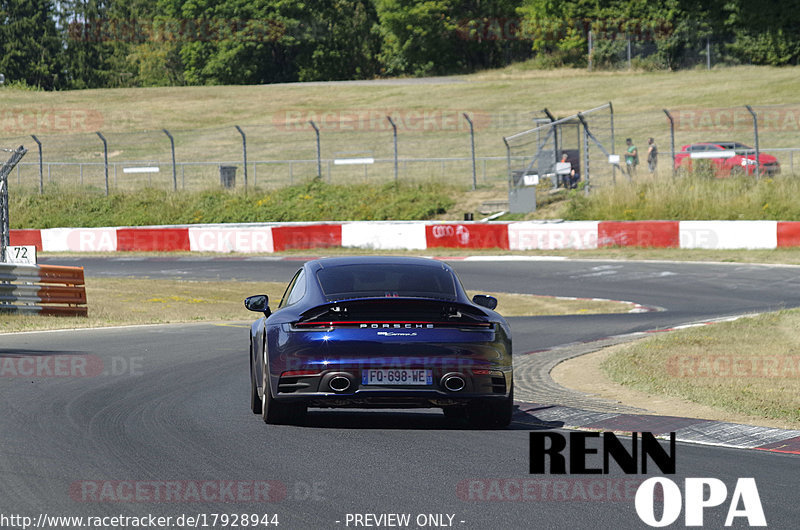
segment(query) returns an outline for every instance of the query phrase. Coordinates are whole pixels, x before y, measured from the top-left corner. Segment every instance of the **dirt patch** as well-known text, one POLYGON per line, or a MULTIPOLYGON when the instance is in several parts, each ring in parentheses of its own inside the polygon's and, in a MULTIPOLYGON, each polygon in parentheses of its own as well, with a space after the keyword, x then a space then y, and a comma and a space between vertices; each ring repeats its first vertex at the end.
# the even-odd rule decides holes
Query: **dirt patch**
POLYGON ((486 214, 480 213, 482 204, 488 201, 507 201, 508 199, 506 186, 500 185, 495 185, 493 186, 482 186, 474 191, 468 191, 459 194, 455 198, 457 202, 448 212, 436 216, 434 220, 442 220, 446 221, 463 220, 463 213, 472 213, 476 221, 486 217, 486 214))
POLYGON ((799 427, 783 421, 727 412, 708 406, 669 397, 661 396, 635 390, 620 385, 609 379, 600 367, 601 363, 625 345, 620 345, 607 348, 560 363, 551 372, 551 377, 560 385, 601 398, 614 401, 624 405, 646 409, 646 414, 686 417, 786 429, 795 429, 799 427))

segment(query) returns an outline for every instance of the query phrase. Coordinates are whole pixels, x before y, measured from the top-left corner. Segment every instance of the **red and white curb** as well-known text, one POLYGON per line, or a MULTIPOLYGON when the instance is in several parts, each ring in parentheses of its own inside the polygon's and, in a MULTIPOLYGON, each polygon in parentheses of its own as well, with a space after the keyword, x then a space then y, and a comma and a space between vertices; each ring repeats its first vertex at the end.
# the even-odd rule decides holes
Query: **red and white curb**
POLYGON ((356 222, 231 224, 129 227, 24 229, 10 230, 11 245, 34 245, 39 251, 100 252, 129 251, 174 251, 270 253, 296 249, 314 249, 338 247, 378 250, 421 250, 433 248, 528 250, 594 249, 609 247, 639 247, 695 249, 770 249, 800 246, 800 222, 766 221, 573 221, 471 222, 397 221, 360 221, 356 222))
POLYGON ((590 411, 555 405, 547 405, 531 403, 517 403, 519 409, 514 420, 522 421, 521 415, 529 416, 524 423, 547 427, 578 430, 609 431, 621 433, 650 432, 657 436, 665 437, 674 431, 676 440, 681 442, 740 449, 750 449, 800 455, 800 430, 788 430, 739 424, 692 418, 638 414, 618 414, 590 411))

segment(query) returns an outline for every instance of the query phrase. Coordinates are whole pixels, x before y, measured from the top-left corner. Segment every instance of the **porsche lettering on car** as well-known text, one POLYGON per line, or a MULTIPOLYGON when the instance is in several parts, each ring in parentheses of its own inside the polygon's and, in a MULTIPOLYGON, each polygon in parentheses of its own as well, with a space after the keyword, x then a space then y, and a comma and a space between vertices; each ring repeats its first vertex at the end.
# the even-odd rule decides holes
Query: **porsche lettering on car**
POLYGON ((443 262, 423 258, 385 257, 324 258, 307 262, 295 273, 275 311, 270 310, 268 295, 252 295, 244 301, 249 310, 263 314, 250 328, 250 408, 268 424, 301 422, 309 407, 400 408, 441 408, 448 417, 465 420, 475 427, 504 427, 510 423, 513 407, 511 330, 504 318, 494 310, 498 300, 485 294, 469 298, 452 268, 443 262))

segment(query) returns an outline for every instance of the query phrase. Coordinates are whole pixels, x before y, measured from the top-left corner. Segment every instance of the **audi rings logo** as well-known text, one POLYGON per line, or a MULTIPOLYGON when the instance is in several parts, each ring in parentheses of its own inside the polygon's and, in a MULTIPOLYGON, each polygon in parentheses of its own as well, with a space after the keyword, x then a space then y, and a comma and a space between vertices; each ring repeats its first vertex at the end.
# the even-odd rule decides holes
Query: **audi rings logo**
POLYGON ((462 225, 452 226, 454 225, 436 225, 432 227, 432 233, 435 239, 448 238, 456 238, 459 244, 464 245, 468 245, 470 238, 470 234, 469 229, 462 225))
POLYGON ((438 225, 432 227, 432 231, 435 238, 439 239, 445 237, 450 237, 454 235, 455 231, 453 227, 448 225, 438 225))

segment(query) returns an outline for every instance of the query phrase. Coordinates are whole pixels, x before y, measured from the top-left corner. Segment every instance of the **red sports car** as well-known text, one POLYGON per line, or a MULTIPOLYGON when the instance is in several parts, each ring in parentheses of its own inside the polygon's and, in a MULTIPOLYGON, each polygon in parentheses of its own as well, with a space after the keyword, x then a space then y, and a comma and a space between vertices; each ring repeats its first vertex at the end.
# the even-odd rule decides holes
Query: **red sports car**
MULTIPOLYGON (((755 149, 739 142, 704 142, 685 145, 675 157, 675 169, 686 169, 690 171, 701 166, 696 164, 709 163, 714 169, 716 178, 722 178, 738 174, 754 175, 756 164, 755 149)), ((758 159, 760 174, 770 176, 780 173, 780 166, 778 160, 773 156, 760 151, 758 159)))

